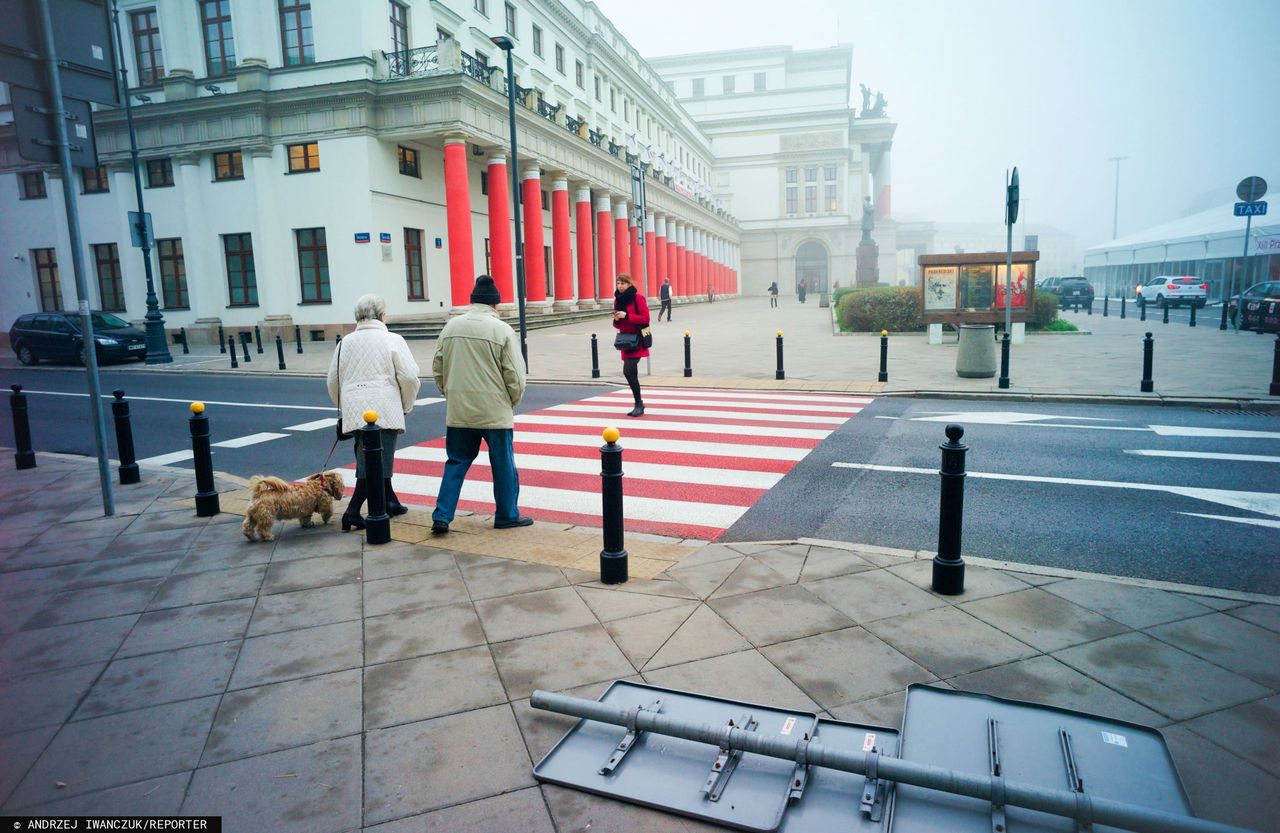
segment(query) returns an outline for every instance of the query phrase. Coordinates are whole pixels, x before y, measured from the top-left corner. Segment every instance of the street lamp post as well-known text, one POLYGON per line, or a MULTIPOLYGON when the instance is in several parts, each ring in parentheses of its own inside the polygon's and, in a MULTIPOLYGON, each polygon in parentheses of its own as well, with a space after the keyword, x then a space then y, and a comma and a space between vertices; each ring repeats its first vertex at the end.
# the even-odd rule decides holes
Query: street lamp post
POLYGON ((169 363, 173 361, 167 345, 163 318, 155 291, 151 258, 151 241, 147 227, 139 158, 126 69, 123 60, 124 52, 120 26, 118 1, 112 0, 112 12, 120 71, 119 82, 124 103, 129 136, 132 167, 135 183, 137 207, 136 237, 140 240, 146 279, 146 303, 145 326, 147 350, 145 360, 147 364, 169 363))
POLYGON ((520 345, 527 373, 528 367, 528 357, 526 337, 526 310, 525 305, 526 295, 524 253, 524 245, 521 229, 521 214, 522 208, 516 128, 516 94, 512 53, 515 43, 507 36, 495 36, 490 39, 495 45, 504 51, 506 58, 506 73, 510 139, 512 160, 511 169, 515 246, 516 280, 519 322, 520 345))
POLYGON ((1113 229, 1112 240, 1116 239, 1118 234, 1118 194, 1119 182, 1120 162, 1127 159, 1127 156, 1110 157, 1109 160, 1115 162, 1115 178, 1114 197, 1113 220, 1113 229))

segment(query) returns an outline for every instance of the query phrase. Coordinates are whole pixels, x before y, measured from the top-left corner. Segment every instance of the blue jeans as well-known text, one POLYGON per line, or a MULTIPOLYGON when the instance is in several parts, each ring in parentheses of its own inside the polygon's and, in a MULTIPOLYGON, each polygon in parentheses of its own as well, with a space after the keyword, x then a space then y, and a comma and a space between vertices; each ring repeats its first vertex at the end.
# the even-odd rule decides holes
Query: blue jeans
POLYGON ((512 429, 478 429, 449 426, 446 432, 446 449, 447 457, 440 490, 432 516, 433 520, 448 523, 453 520, 465 476, 479 452, 481 440, 486 443, 492 472, 494 501, 496 505, 495 523, 516 521, 519 517, 518 503, 519 483, 514 457, 512 429))

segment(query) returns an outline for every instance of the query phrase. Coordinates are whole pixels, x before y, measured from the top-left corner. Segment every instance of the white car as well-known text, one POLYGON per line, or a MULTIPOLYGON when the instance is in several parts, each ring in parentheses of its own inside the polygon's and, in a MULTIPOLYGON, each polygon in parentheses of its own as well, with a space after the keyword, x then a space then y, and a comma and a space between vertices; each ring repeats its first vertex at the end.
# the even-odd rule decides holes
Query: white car
POLYGON ((1138 285, 1136 289, 1137 300, 1141 303, 1145 298, 1145 303, 1163 308, 1167 306, 1189 306, 1194 304, 1198 308, 1203 308, 1207 301, 1208 284, 1193 276, 1158 276, 1143 284, 1138 285))

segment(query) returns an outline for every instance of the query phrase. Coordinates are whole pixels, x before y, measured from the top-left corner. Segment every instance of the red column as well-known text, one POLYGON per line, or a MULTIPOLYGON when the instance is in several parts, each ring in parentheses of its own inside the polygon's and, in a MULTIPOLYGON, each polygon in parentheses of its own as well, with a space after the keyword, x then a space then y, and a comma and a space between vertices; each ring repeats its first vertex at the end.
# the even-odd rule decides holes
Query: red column
POLYGON ((673 297, 678 297, 677 276, 677 263, 676 224, 672 221, 668 221, 667 247, 666 258, 666 266, 663 273, 665 278, 671 279, 671 292, 673 297))
POLYGON ((514 303, 512 232, 512 221, 508 194, 507 169, 504 156, 493 156, 488 161, 487 177, 490 241, 489 248, 490 270, 503 303, 514 303))
POLYGON ((615 248, 615 275, 630 274, 630 250, 628 240, 627 205, 625 201, 620 200, 613 204, 613 220, 615 248))
POLYGON ((596 304, 594 253, 593 246, 593 222, 590 189, 580 187, 575 194, 577 227, 578 283, 578 300, 580 308, 594 308, 596 304))
POLYGON ((614 278, 612 217, 610 209, 610 198, 606 195, 597 198, 596 211, 597 261, 597 279, 596 296, 599 301, 612 303, 614 278))
POLYGON ((523 207, 524 263, 526 282, 526 300, 530 303, 544 304, 547 297, 547 285, 543 215, 541 201, 541 189, 540 170, 535 166, 521 171, 521 183, 523 207))
POLYGON ((645 240, 644 250, 646 259, 648 294, 649 298, 657 298, 659 285, 657 263, 657 248, 655 226, 655 219, 650 216, 645 218, 645 226, 644 230, 645 240))
POLYGON ((570 216, 568 186, 567 180, 561 176, 556 176, 552 183, 552 223, 555 307, 559 309, 567 309, 571 307, 573 298, 573 271, 570 235, 570 216))
POLYGON ((688 295, 688 260, 686 244, 686 237, 689 229, 683 225, 677 225, 676 264, 675 270, 676 276, 677 296, 683 298, 688 295))
POLYGON ((630 263, 632 267, 632 275, 639 293, 644 295, 646 284, 646 278, 644 274, 644 256, 640 244, 639 227, 632 224, 629 228, 630 238, 630 263))
POLYGON ((661 287, 664 279, 668 277, 667 268, 667 250, 668 246, 666 234, 666 219, 660 216, 655 223, 655 266, 656 286, 661 287))
POLYGON ((448 138, 444 147, 444 167, 447 231, 449 250, 451 305, 456 308, 468 306, 470 293, 475 281, 474 259, 468 179, 467 147, 464 138, 448 138))

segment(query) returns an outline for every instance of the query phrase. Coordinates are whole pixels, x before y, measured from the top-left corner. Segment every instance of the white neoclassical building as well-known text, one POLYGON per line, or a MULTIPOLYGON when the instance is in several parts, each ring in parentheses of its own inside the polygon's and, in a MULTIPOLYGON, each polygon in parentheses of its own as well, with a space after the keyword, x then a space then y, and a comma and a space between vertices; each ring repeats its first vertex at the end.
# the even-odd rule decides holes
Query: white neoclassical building
MULTIPOLYGON (((742 228, 712 184, 716 165, 710 137, 645 61, 591 2, 555 0, 120 0, 124 47, 144 172, 146 208, 154 216, 156 282, 167 327, 211 338, 220 324, 231 330, 255 326, 322 339, 349 322, 354 299, 370 290, 386 296, 393 319, 438 319, 465 305, 476 274, 493 273, 506 303, 515 299, 511 211, 521 210, 530 312, 594 307, 612 295, 613 278, 621 270, 644 276, 650 296, 667 276, 683 298, 735 293, 742 228), (505 61, 492 36, 511 38, 518 91, 519 194, 511 188, 505 61), (633 172, 645 183, 646 215, 636 211, 633 172)), ((26 311, 75 307, 69 240, 57 170, 19 157, 7 88, 0 86, 0 331, 26 311)), ((131 247, 126 212, 136 209, 123 109, 99 109, 94 118, 101 169, 75 172, 91 304, 138 320, 145 311, 145 277, 140 250, 131 247)))

